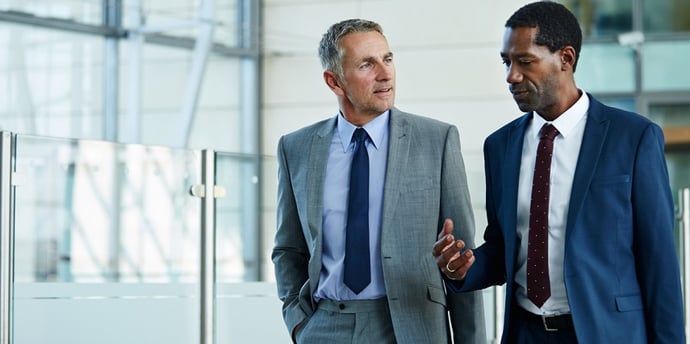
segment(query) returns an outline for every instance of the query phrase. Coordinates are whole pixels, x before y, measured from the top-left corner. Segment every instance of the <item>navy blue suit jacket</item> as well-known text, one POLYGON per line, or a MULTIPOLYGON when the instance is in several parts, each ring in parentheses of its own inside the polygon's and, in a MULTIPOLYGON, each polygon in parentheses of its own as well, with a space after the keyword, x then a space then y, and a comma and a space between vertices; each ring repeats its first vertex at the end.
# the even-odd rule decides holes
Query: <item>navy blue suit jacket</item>
MULTIPOLYGON (((590 96, 590 104, 585 130, 574 177, 566 228, 564 268, 564 278, 577 338, 580 343, 685 343, 682 301, 679 270, 673 234, 674 210, 664 153, 664 138, 660 127, 640 115, 606 106, 590 96)), ((504 343, 509 326, 510 311, 514 301, 516 259, 519 247, 516 227, 518 183, 523 142, 525 131, 532 118, 532 114, 526 114, 496 131, 486 139, 484 147, 486 182, 486 206, 488 225, 484 234, 485 243, 474 251, 476 260, 463 283, 450 282, 451 288, 463 291, 480 289, 506 283, 504 343)))

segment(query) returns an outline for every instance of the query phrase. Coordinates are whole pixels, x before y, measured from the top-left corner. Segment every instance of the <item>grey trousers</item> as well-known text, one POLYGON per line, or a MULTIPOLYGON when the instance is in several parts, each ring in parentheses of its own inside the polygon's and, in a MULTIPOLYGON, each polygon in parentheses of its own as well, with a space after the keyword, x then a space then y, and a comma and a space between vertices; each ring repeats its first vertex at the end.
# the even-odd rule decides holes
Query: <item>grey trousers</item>
POLYGON ((386 298, 376 300, 344 301, 320 300, 316 311, 306 322, 298 332, 296 338, 297 344, 377 344, 396 343, 395 337, 386 298))

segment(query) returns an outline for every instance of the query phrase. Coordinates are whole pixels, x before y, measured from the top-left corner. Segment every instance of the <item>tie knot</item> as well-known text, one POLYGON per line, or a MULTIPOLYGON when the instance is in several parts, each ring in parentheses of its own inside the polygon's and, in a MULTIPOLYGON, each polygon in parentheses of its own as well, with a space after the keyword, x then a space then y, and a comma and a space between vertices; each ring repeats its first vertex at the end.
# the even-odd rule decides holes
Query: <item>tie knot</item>
POLYGON ((553 141, 558 134, 559 133, 557 129, 551 124, 545 124, 541 129, 539 135, 540 135, 540 139, 547 139, 553 141))
POLYGON ((365 142, 368 137, 369 137, 366 131, 362 128, 357 128, 354 133, 352 139, 353 142, 360 143, 365 142))

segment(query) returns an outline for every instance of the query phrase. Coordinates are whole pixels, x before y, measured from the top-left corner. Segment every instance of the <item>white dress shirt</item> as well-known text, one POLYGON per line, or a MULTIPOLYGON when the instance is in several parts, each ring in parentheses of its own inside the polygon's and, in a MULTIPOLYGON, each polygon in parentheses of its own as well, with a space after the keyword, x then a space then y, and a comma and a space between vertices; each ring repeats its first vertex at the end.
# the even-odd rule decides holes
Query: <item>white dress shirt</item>
POLYGON ((583 92, 576 103, 551 123, 559 132, 555 139, 550 178, 550 190, 548 224, 548 259, 551 293, 551 297, 539 308, 527 298, 526 287, 526 268, 531 194, 537 146, 539 142, 539 131, 547 121, 534 112, 532 120, 525 133, 520 169, 517 211, 517 238, 520 246, 517 261, 518 270, 515 275, 517 301, 520 306, 534 314, 561 314, 570 312, 563 275, 565 240, 568 211, 573 181, 585 127, 589 100, 585 92, 583 92))

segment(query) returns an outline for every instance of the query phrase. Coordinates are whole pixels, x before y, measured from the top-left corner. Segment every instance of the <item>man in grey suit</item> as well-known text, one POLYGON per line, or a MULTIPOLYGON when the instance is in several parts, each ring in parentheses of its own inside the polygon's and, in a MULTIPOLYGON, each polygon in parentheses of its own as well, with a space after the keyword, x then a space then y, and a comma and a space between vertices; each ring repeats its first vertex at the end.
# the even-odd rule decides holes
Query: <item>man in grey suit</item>
POLYGON ((448 124, 403 112, 393 107, 395 92, 395 71, 392 53, 378 23, 354 18, 334 24, 323 36, 319 49, 325 83, 338 98, 339 110, 337 115, 281 137, 277 151, 279 167, 277 230, 272 256, 285 323, 295 343, 451 343, 487 343, 481 293, 446 294, 442 277, 428 248, 433 244, 440 229, 444 218, 455 220, 454 235, 471 240, 474 236, 474 222, 457 127, 448 124), (368 168, 368 182, 350 185, 355 153, 361 145, 368 168), (350 193, 363 185, 367 198, 349 205, 350 193), (362 227, 366 233, 358 243, 346 244, 362 227), (351 141, 358 128, 364 128, 363 143, 351 141), (350 215, 364 212, 365 220, 354 226, 350 215), (348 278, 354 274, 347 271, 357 271, 360 287, 353 287, 348 278), (365 266, 351 270, 346 266, 357 257, 365 266), (351 249, 365 249, 358 257, 351 249))

